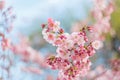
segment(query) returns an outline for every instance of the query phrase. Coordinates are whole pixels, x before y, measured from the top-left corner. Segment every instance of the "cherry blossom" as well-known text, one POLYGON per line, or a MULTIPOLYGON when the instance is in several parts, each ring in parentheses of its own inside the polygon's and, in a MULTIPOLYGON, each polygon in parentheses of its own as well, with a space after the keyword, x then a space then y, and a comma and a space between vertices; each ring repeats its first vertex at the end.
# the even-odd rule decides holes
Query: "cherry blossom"
POLYGON ((87 23, 91 23, 87 26, 88 28, 88 30, 92 32, 92 33, 88 35, 90 40, 92 41, 98 39, 96 40, 104 41, 105 39, 105 34, 109 33, 112 29, 111 26, 110 22, 112 11, 113 13, 114 9, 113 1, 111 0, 107 1, 109 0, 92 0, 93 4, 93 8, 91 10, 90 15, 91 13, 91 17, 89 20, 89 18, 79 22, 75 23, 76 24, 72 26, 72 31, 71 29, 72 33, 74 31, 79 32, 80 29, 84 27, 82 26, 89 24, 87 23), (92 21, 91 19, 92 17, 92 21), (94 39, 93 37, 94 35, 94 39))
MULTIPOLYGON (((0 0, 0 52, 1 50, 0 55, 0 61, 1 61, 3 57, 2 65, 1 63, 0 68, 2 68, 1 72, 3 72, 2 75, 3 75, 5 71, 7 73, 6 76, 7 77, 9 78, 10 76, 11 69, 10 71, 12 65, 13 65, 12 59, 10 55, 11 51, 10 49, 11 45, 11 40, 9 39, 9 35, 12 29, 13 21, 15 18, 14 13, 13 15, 12 7, 5 8, 7 7, 5 6, 6 4, 5 0, 0 0), (3 65, 5 66, 2 66, 3 65)), ((2 79, 5 79, 5 76, 0 76, 2 79)))
MULTIPOLYGON (((114 60, 111 61, 111 69, 106 69, 102 67, 97 67, 94 71, 90 71, 92 63, 90 59, 90 57, 94 56, 97 50, 103 47, 103 42, 105 38, 104 34, 108 33, 111 29, 110 21, 112 12, 114 11, 113 3, 109 0, 107 5, 107 0, 93 0, 94 6, 93 10, 91 11, 92 15, 95 21, 90 25, 87 25, 87 21, 82 23, 82 26, 80 23, 80 29, 76 28, 75 30, 77 30, 76 32, 68 33, 63 30, 60 26, 60 22, 58 21, 54 21, 53 19, 49 18, 47 23, 46 24, 42 24, 42 34, 44 39, 49 43, 56 47, 56 55, 53 55, 46 58, 41 55, 41 52, 39 52, 30 46, 28 38, 23 38, 25 37, 20 38, 20 42, 16 44, 10 40, 8 36, 11 31, 13 27, 13 23, 12 23, 15 17, 13 14, 12 9, 13 11, 12 7, 10 7, 5 10, 3 10, 5 6, 5 2, 4 0, 0 1, 0 2, 0 9, 2 16, 2 27, 5 31, 0 31, 0 46, 3 53, 3 54, 7 52, 7 50, 12 51, 15 57, 15 55, 20 56, 22 61, 26 62, 27 63, 33 63, 38 66, 37 67, 29 66, 25 66, 21 67, 21 70, 32 73, 39 74, 43 74, 44 70, 41 69, 45 68, 49 67, 54 70, 59 70, 57 80, 81 80, 81 77, 83 77, 87 76, 88 79, 93 80, 111 80, 111 79, 115 80, 119 80, 120 78, 119 76, 120 72, 120 62, 118 59, 114 60)), ((9 72, 10 71, 10 67, 12 64, 12 62, 9 56, 4 55, 0 55, 0 59, 8 59, 10 64, 6 67, 2 66, 2 69, 4 69, 9 72)), ((53 80, 53 77, 49 75, 48 77, 47 75, 47 80, 53 80)), ((78 23, 77 28, 79 25, 78 23)))
POLYGON ((63 29, 60 27, 60 23, 57 21, 52 20, 54 19, 49 18, 47 24, 43 24, 42 26, 43 30, 42 32, 44 39, 48 42, 52 44, 52 45, 57 47, 57 51, 56 49, 57 55, 55 56, 51 56, 47 59, 47 63, 52 69, 59 70, 59 73, 58 80, 76 80, 81 76, 85 76, 89 70, 91 65, 91 60, 90 62, 89 57, 93 56, 95 53, 94 47, 96 49, 98 49, 100 46, 99 41, 91 42, 89 42, 86 32, 86 31, 90 31, 93 29, 89 27, 87 28, 86 26, 82 28, 79 32, 74 32, 70 34, 69 33, 65 33, 63 29), (63 77, 60 77, 61 76, 63 77))
POLYGON ((111 68, 106 68, 102 66, 99 65, 98 68, 97 66, 95 70, 91 70, 87 76, 87 80, 89 77, 89 80, 112 80, 110 79, 115 80, 119 80, 120 78, 119 74, 120 76, 120 59, 114 59, 110 61, 111 68))
POLYGON ((93 48, 98 49, 100 49, 103 45, 104 44, 100 41, 97 40, 93 42, 92 43, 93 48))
POLYGON ((45 68, 46 67, 48 66, 45 64, 44 63, 44 58, 41 54, 40 56, 40 52, 37 51, 31 47, 30 47, 28 38, 21 36, 20 41, 19 43, 15 44, 11 44, 11 48, 10 46, 11 52, 12 50, 14 54, 21 57, 23 61, 27 62, 31 62, 30 61, 39 65, 40 66, 45 68))
POLYGON ((92 14, 95 20, 95 23, 93 25, 95 32, 98 36, 95 37, 98 39, 99 39, 103 40, 104 39, 100 37, 103 36, 104 38, 104 35, 102 35, 108 33, 111 29, 110 21, 112 12, 114 11, 114 8, 112 0, 109 1, 105 0, 93 0, 94 6, 94 8, 92 10, 92 14))

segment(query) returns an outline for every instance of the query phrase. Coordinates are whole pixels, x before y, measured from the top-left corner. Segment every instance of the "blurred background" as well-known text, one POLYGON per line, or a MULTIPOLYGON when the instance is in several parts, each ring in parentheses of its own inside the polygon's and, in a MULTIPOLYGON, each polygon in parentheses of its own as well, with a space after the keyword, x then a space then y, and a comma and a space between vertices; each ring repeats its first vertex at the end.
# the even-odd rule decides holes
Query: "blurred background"
MULTIPOLYGON (((46 23, 48 18, 52 18, 55 20, 56 20, 60 21, 61 25, 61 26, 66 32, 71 33, 73 32, 76 27, 74 27, 77 23, 86 24, 91 24, 93 20, 91 17, 91 11, 94 6, 92 0, 28 0, 30 1, 24 0, 6 0, 6 8, 10 6, 12 6, 13 10, 13 12, 16 16, 16 18, 13 23, 13 28, 10 34, 6 33, 7 37, 11 39, 14 44, 19 44, 25 37, 25 40, 29 40, 24 43, 28 42, 30 47, 40 55, 42 55, 42 57, 45 57, 49 55, 55 55, 56 53, 56 47, 54 47, 50 44, 49 44, 43 39, 42 32, 41 24, 44 23, 46 23), (18 38, 19 34, 21 36, 22 34, 22 36, 19 40, 18 38)), ((43 66, 42 67, 37 63, 35 63, 31 61, 27 61, 27 62, 21 59, 21 56, 17 55, 14 55, 12 51, 8 50, 7 51, 3 53, 2 50, 0 54, 4 53, 12 58, 12 66, 10 66, 9 75, 6 71, 2 70, 0 72, 1 79, 0 80, 55 80, 57 76, 58 71, 52 70, 43 66), (31 68, 28 70, 25 69, 31 67, 29 66, 37 68, 32 70, 31 68), (40 71, 36 70, 39 69, 40 71), (25 67, 27 68, 22 68, 25 67)), ((92 68, 93 69, 95 69, 98 65, 102 65, 107 68, 111 67, 110 66, 109 61, 114 58, 119 59, 120 57, 120 0, 113 0, 114 8, 115 8, 112 14, 111 13, 111 18, 110 22, 112 29, 114 32, 114 36, 112 36, 109 32, 105 34, 105 40, 103 41, 104 45, 100 50, 98 50, 96 54, 91 59, 93 63, 92 68)), ((0 63, 5 65, 9 65, 9 61, 5 61, 4 59, 3 63, 1 61, 0 63)), ((44 64, 43 62, 42 66, 44 64)))

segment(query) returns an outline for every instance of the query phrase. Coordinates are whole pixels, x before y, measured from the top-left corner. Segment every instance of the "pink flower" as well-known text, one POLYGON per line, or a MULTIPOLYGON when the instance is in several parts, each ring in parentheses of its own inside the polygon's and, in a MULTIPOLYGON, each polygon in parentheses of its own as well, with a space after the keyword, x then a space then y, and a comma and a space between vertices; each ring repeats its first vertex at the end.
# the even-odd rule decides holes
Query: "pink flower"
POLYGON ((97 20, 98 21, 102 19, 103 17, 101 10, 99 10, 99 9, 95 7, 93 11, 92 10, 92 14, 96 21, 97 20))
POLYGON ((5 50, 9 48, 10 48, 11 44, 10 46, 10 40, 8 40, 8 39, 3 37, 2 40, 1 45, 3 50, 5 50))
POLYGON ((43 27, 41 28, 45 28, 46 25, 44 24, 40 25, 43 27))
POLYGON ((52 34, 48 34, 48 40, 54 40, 54 35, 52 34))
POLYGON ((87 27, 88 31, 93 32, 95 31, 93 26, 89 26, 87 27))
POLYGON ((51 29, 53 29, 54 25, 53 19, 49 18, 48 21, 48 27, 51 29))
POLYGON ((61 55, 65 56, 66 55, 66 51, 62 48, 57 48, 56 52, 60 55, 61 55))
POLYGON ((105 11, 106 16, 112 15, 110 14, 114 11, 114 7, 112 2, 113 1, 109 2, 108 6, 106 7, 104 13, 105 11))
POLYGON ((100 49, 103 45, 101 41, 97 40, 92 42, 92 47, 95 49, 100 49))
POLYGON ((79 34, 78 32, 73 32, 71 35, 71 41, 72 39, 75 44, 77 42, 79 44, 84 44, 85 43, 84 36, 79 34))
POLYGON ((59 46, 62 44, 62 40, 58 39, 57 38, 54 42, 54 45, 59 46))

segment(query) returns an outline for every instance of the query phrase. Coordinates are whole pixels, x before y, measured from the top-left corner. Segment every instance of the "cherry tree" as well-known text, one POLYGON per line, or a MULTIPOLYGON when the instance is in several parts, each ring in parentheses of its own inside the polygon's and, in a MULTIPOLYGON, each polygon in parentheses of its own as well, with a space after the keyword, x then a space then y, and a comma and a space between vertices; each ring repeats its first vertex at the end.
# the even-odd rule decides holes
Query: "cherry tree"
POLYGON ((11 42, 8 37, 8 35, 11 31, 13 26, 13 22, 15 18, 15 15, 14 15, 12 7, 5 8, 6 3, 5 0, 1 0, 0 3, 0 60, 3 62, 0 64, 0 68, 1 74, 0 72, 1 76, 1 79, 4 79, 5 78, 4 73, 7 72, 8 74, 8 78, 10 75, 9 76, 10 69, 11 64, 12 66, 12 61, 10 55, 9 57, 10 42, 11 42))

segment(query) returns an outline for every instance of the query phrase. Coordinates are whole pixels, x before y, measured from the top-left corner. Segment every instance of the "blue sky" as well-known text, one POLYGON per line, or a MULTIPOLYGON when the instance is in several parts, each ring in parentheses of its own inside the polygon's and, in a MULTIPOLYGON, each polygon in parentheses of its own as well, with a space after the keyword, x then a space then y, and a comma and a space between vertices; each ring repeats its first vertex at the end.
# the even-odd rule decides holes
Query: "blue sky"
POLYGON ((92 5, 87 5, 91 3, 90 0, 28 0, 30 1, 24 0, 8 0, 7 3, 8 3, 14 7, 14 10, 17 17, 14 24, 15 28, 18 28, 19 26, 19 30, 21 28, 26 28, 30 29, 30 26, 33 25, 34 21, 37 20, 38 22, 38 19, 40 23, 44 22, 48 19, 47 18, 51 17, 58 20, 62 21, 63 20, 67 21, 68 17, 72 17, 71 16, 67 16, 67 13, 68 15, 70 11, 70 15, 71 13, 73 18, 74 16, 75 20, 77 20, 84 19, 87 15, 85 9, 85 7, 89 7, 92 5))

